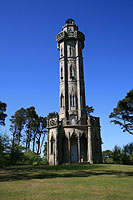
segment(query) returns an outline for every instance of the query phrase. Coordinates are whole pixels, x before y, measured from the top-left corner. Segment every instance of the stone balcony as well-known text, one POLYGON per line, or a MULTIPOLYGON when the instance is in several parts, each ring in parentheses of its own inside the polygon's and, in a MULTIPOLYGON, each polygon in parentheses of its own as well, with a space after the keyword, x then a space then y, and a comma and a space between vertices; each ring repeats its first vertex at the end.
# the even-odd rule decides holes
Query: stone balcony
MULTIPOLYGON (((85 36, 82 32, 75 30, 77 31, 71 32, 67 32, 63 31, 59 33, 56 37, 57 44, 58 43, 59 43, 64 39, 78 39, 82 41, 83 43, 84 44, 85 36)), ((82 48, 84 48, 84 45, 83 46, 82 48)))

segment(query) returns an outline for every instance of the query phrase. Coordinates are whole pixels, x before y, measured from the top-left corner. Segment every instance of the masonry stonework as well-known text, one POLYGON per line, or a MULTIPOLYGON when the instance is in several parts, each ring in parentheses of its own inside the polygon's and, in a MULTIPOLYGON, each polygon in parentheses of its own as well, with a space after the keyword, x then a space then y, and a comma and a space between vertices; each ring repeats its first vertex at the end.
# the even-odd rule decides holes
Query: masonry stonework
POLYGON ((82 50, 84 47, 84 42, 85 38, 84 34, 80 32, 75 24, 73 19, 68 19, 62 29, 62 32, 59 33, 56 38, 57 42, 57 47, 60 52, 59 64, 60 62, 60 110, 59 117, 57 118, 48 119, 47 127, 48 131, 47 138, 47 159, 49 164, 54 165, 65 163, 78 163, 76 162, 101 163, 102 161, 101 146, 100 123, 99 117, 87 116, 85 108, 85 93, 84 80, 83 63, 82 50))

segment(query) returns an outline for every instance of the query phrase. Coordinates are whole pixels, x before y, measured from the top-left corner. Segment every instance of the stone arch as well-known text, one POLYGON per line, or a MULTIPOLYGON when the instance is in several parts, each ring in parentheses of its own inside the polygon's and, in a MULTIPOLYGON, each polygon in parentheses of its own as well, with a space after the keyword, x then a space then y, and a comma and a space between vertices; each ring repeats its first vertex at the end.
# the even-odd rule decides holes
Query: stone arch
POLYGON ((94 151, 97 155, 98 152, 98 148, 99 150, 98 145, 98 138, 96 134, 95 134, 93 139, 94 145, 94 151))
POLYGON ((54 145, 55 147, 55 141, 53 136, 52 134, 50 141, 50 154, 54 154, 54 149, 55 151, 54 145))
POLYGON ((78 139, 76 134, 74 133, 76 132, 73 132, 70 139, 71 147, 71 162, 78 162, 78 139))
POLYGON ((64 163, 68 163, 69 161, 69 154, 68 143, 68 139, 65 133, 64 133, 62 141, 62 162, 64 163))
POLYGON ((83 133, 80 138, 80 150, 81 162, 87 161, 87 139, 85 135, 85 133, 83 133))
POLYGON ((96 163, 99 161, 99 143, 98 136, 95 134, 93 138, 92 146, 93 158, 93 162, 96 163))

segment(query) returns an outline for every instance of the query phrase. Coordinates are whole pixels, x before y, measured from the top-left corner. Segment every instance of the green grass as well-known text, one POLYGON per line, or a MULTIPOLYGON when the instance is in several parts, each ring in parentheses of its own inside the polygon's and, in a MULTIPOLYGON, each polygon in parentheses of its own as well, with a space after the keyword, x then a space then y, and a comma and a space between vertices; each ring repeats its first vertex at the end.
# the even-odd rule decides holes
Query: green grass
POLYGON ((87 165, 72 165, 50 166, 14 166, 5 168, 0 170, 0 200, 46 200, 44 199, 53 200, 72 200, 70 199, 79 200, 100 200, 98 199, 107 200, 133 200, 133 166, 117 165, 107 165, 103 164, 95 165, 87 165))

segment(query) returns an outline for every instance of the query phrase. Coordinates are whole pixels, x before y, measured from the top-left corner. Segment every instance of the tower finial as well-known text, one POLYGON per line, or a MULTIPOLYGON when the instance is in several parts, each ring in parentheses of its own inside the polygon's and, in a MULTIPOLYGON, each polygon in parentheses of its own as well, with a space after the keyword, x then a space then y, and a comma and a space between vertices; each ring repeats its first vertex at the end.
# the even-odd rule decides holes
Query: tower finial
POLYGON ((67 19, 66 22, 66 24, 74 24, 76 22, 74 20, 70 18, 71 19, 67 19))

